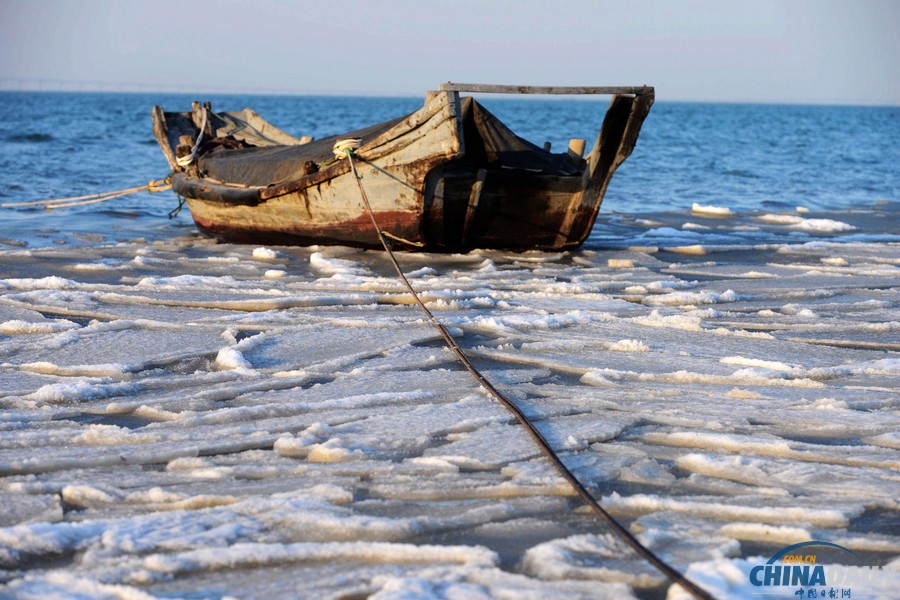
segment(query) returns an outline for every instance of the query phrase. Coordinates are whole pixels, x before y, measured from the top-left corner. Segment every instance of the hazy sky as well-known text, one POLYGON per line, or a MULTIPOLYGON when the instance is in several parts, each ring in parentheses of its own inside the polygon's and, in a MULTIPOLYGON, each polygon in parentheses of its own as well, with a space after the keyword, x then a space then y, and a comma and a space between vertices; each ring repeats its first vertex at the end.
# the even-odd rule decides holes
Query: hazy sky
POLYGON ((697 100, 900 104, 900 0, 757 0, 713 1, 583 0, 564 1, 450 0, 385 1, 173 0, 0 0, 0 88, 34 84, 34 79, 74 82, 135 83, 146 89, 192 91, 254 90, 374 95, 418 95, 444 81, 560 85, 655 85, 659 100, 697 100))

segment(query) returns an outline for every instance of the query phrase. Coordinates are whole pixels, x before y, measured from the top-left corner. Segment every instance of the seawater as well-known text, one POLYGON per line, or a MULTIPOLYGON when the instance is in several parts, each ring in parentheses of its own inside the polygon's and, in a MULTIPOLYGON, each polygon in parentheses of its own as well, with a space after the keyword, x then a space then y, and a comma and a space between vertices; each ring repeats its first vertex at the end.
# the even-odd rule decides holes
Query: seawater
MULTIPOLYGON (((613 177, 602 210, 633 214, 689 210, 693 203, 713 204, 737 211, 789 211, 798 206, 821 211, 842 211, 900 200, 900 155, 896 146, 900 135, 900 107, 671 103, 661 100, 651 110, 634 152, 613 177)), ((188 109, 192 100, 210 100, 216 110, 235 110, 250 106, 268 120, 293 135, 328 136, 411 112, 421 106, 422 98, 323 97, 319 96, 201 96, 156 94, 58 93, 0 92, 0 202, 14 202, 73 196, 130 187, 167 176, 168 167, 151 133, 150 111, 156 103, 171 111, 188 109)), ((0 238, 40 245, 61 232, 124 238, 164 238, 194 232, 187 210, 171 221, 167 215, 177 204, 174 193, 142 194, 105 203, 49 212, 39 208, 0 211, 0 238)), ((593 145, 609 99, 522 99, 488 95, 480 100, 518 134, 538 144, 550 141, 554 150, 564 151, 570 138, 583 138, 593 145)))

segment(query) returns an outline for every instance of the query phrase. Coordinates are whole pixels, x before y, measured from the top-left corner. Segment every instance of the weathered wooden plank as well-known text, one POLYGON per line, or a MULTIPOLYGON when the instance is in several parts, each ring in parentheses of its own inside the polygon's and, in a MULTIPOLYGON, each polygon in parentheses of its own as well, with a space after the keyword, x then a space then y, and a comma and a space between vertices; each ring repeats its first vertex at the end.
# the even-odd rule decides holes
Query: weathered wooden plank
POLYGON ((176 164, 176 159, 173 148, 170 143, 168 138, 166 121, 163 109, 159 106, 154 106, 152 112, 153 133, 162 150, 165 157, 171 169, 175 170, 176 164))
POLYGON ((654 92, 654 88, 649 86, 623 86, 601 87, 577 86, 573 87, 561 86, 527 86, 459 83, 448 82, 440 85, 440 91, 447 91, 481 93, 523 94, 574 95, 620 95, 624 94, 633 95, 649 94, 654 92))
POLYGON ((487 176, 487 170, 482 168, 477 170, 476 179, 471 190, 463 227, 462 238, 462 243, 466 244, 468 240, 468 235, 477 210, 485 180, 487 176))

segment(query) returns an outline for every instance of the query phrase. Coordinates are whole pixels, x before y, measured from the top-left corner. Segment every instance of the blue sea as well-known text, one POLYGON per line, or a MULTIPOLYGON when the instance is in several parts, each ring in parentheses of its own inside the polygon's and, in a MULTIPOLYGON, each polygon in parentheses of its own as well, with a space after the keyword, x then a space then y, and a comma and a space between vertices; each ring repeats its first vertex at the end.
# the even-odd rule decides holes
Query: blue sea
MULTIPOLYGON (((614 177, 601 209, 616 214, 640 214, 690 210, 694 203, 726 207, 736 212, 793 211, 798 205, 814 211, 844 211, 900 201, 900 107, 887 107, 674 103, 659 100, 650 112, 635 150, 614 177)), ((198 96, 159 94, 56 93, 0 92, 0 110, 5 117, 0 124, 0 202, 13 202, 67 197, 131 187, 165 177, 169 169, 151 133, 150 110, 156 103, 169 110, 186 110, 192 100, 211 100, 215 109, 230 110, 251 106, 265 118, 293 135, 329 136, 410 112, 421 106, 422 98, 389 98, 294 96, 198 96)), ((171 220, 166 216, 178 203, 174 193, 141 194, 107 203, 48 212, 42 209, 2 210, 0 238, 41 245, 64 234, 156 239, 193 232, 193 226, 186 212, 171 220)), ((555 150, 565 148, 569 138, 584 138, 593 144, 608 100, 525 99, 491 96, 481 100, 519 135, 539 144, 549 140, 555 150)))

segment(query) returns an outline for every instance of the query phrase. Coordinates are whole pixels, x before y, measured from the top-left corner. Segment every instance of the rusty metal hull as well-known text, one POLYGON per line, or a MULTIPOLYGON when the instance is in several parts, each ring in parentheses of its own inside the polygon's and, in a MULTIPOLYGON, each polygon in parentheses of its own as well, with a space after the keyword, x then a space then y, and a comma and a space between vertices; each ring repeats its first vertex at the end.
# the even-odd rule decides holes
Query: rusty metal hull
MULTIPOLYGON (((576 175, 551 175, 475 163, 466 155, 458 92, 431 93, 422 109, 377 138, 356 150, 358 170, 379 225, 400 249, 462 252, 474 249, 559 250, 578 248, 590 233, 613 171, 630 153, 654 97, 650 95, 614 96, 593 150, 584 160, 576 156, 583 169, 576 175)), ((211 180, 192 169, 174 166, 173 188, 184 197, 199 231, 226 242, 285 245, 335 244, 371 248, 381 247, 377 235, 361 199, 357 181, 345 159, 292 181, 266 186, 242 186, 211 180)), ((173 141, 163 122, 154 112, 155 131, 161 144, 173 141)))

